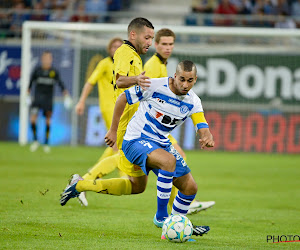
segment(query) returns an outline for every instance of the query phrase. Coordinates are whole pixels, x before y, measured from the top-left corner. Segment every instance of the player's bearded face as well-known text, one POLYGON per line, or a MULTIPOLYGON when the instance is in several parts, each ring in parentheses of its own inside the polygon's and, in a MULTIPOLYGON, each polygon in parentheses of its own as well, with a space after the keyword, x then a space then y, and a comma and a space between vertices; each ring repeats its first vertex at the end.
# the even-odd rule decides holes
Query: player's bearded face
POLYGON ((175 94, 180 95, 186 95, 194 85, 196 83, 197 77, 195 71, 193 70, 189 72, 187 71, 180 70, 180 71, 175 73, 174 84, 175 94))
POLYGON ((146 27, 144 27, 144 29, 136 33, 136 48, 139 54, 146 54, 149 48, 152 44, 152 41, 154 37, 154 30, 150 28, 146 27))

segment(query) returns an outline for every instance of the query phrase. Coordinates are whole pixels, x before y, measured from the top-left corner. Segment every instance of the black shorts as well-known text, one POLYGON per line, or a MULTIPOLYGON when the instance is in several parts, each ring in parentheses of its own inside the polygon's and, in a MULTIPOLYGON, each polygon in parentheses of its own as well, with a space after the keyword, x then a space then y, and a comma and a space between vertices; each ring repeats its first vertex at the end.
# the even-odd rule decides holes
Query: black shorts
POLYGON ((35 98, 31 106, 31 113, 35 113, 37 114, 39 110, 41 110, 43 111, 43 115, 46 116, 47 113, 52 112, 53 108, 53 106, 52 97, 51 99, 41 98, 35 98))

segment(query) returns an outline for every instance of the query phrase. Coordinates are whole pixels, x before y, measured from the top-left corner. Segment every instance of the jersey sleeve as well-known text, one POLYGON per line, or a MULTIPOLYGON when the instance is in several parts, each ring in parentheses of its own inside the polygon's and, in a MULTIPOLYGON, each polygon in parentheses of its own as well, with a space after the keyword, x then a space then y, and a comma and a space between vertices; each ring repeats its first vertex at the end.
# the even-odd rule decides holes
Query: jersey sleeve
POLYGON ((88 79, 87 82, 93 85, 95 85, 101 77, 102 76, 105 69, 103 64, 103 60, 101 60, 97 65, 96 67, 88 79))
POLYGON ((115 64, 114 71, 116 77, 117 75, 118 74, 124 76, 128 76, 128 75, 130 71, 130 65, 132 64, 132 60, 134 60, 128 55, 121 55, 121 53, 116 53, 114 59, 114 66, 115 64))
POLYGON ((155 81, 156 79, 150 79, 151 83, 150 82, 150 86, 147 90, 143 90, 139 85, 136 85, 126 90, 125 91, 126 98, 129 105, 131 105, 141 101, 145 100, 150 97, 156 88, 158 87, 155 81))
POLYGON ((28 89, 30 90, 32 87, 34 82, 37 78, 37 69, 35 69, 31 76, 28 89))
POLYGON ((160 69, 160 65, 158 63, 154 63, 154 61, 150 59, 149 59, 144 66, 145 75, 151 78, 158 78, 162 77, 161 74, 160 69))
POLYGON ((208 128, 209 127, 204 115, 202 104, 200 99, 195 93, 191 93, 193 94, 193 100, 194 106, 190 113, 190 116, 193 122, 196 131, 197 133, 198 129, 204 128, 208 128))
POLYGON ((55 69, 55 74, 56 72, 55 77, 58 84, 61 89, 62 92, 63 90, 64 92, 65 88, 64 84, 61 79, 58 71, 56 70, 55 69))

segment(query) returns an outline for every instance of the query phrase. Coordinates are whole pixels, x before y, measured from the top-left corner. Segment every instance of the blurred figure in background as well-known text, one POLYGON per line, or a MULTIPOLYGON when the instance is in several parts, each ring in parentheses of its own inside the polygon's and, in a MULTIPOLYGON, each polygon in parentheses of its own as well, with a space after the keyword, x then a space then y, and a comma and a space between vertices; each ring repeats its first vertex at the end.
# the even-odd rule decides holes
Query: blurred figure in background
POLYGON ((41 57, 41 65, 36 67, 33 72, 30 82, 28 90, 28 95, 30 95, 31 90, 34 85, 34 98, 32 103, 30 112, 31 114, 30 120, 31 124, 31 128, 33 133, 33 138, 34 140, 30 147, 30 151, 33 152, 37 150, 39 146, 37 135, 37 128, 36 123, 38 116, 39 110, 42 110, 44 115, 46 119, 46 135, 44 143, 44 152, 48 153, 50 152, 50 148, 48 144, 51 124, 51 116, 52 118, 53 103, 54 87, 57 83, 59 85, 65 97, 69 96, 68 92, 65 88, 63 83, 60 78, 59 73, 52 65, 53 60, 52 53, 48 51, 44 51, 41 57))

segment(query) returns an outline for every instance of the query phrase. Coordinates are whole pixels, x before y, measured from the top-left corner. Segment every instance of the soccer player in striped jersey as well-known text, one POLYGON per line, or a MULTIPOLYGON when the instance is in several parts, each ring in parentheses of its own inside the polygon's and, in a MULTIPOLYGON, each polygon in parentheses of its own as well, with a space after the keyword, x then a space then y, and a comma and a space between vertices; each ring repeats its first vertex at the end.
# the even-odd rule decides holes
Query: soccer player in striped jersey
MULTIPOLYGON (((156 33, 155 38, 155 43, 156 53, 146 62, 144 66, 145 74, 151 78, 157 78, 168 77, 167 68, 166 66, 168 58, 172 55, 173 50, 176 36, 172 30, 165 28, 163 28, 156 33)), ((199 212, 213 206, 216 203, 213 201, 202 202, 195 199, 190 206, 188 214, 195 213, 199 212)), ((170 141, 174 147, 180 154, 186 162, 186 156, 183 150, 179 145, 176 139, 170 134, 169 137, 170 141)), ((175 198, 177 194, 178 190, 173 186, 169 203, 169 208, 171 209, 175 198)))
MULTIPOLYGON (((191 89, 195 83, 197 78, 195 65, 189 61, 184 61, 178 65, 174 79, 170 78, 151 79, 151 84, 147 90, 143 90, 140 86, 135 86, 127 90, 119 96, 116 103, 113 118, 112 125, 105 138, 107 145, 113 146, 117 140, 117 132, 124 109, 128 104, 133 105, 140 102, 140 106, 129 123, 126 131, 122 145, 123 152, 128 160, 135 166, 139 166, 146 177, 151 169, 158 175, 157 186, 157 211, 153 220, 156 226, 161 227, 165 218, 168 217, 167 206, 171 191, 172 183, 179 189, 178 193, 173 205, 172 214, 186 214, 192 201, 197 193, 197 186, 185 161, 171 144, 168 138, 169 132, 182 123, 190 116, 200 137, 200 142, 201 148, 214 146, 214 142, 203 113, 201 101, 191 89)), ((65 205, 68 200, 77 196, 88 183, 77 175, 73 177, 71 182, 63 192, 61 200, 61 205, 65 205)), ((122 190, 118 193, 113 193, 108 191, 110 179, 97 181, 98 183, 90 183, 90 190, 97 185, 102 184, 102 190, 95 189, 94 191, 102 193, 116 195, 129 194, 122 190), (103 189, 104 186, 108 188, 103 189)), ((145 189, 137 189, 137 187, 146 187, 147 182, 147 178, 141 178, 130 175, 131 186, 136 188, 134 193, 141 193, 145 189)), ((202 235, 206 233, 210 230, 208 226, 194 226, 193 235, 202 235)), ((122 188, 126 189, 125 184, 122 188)))

